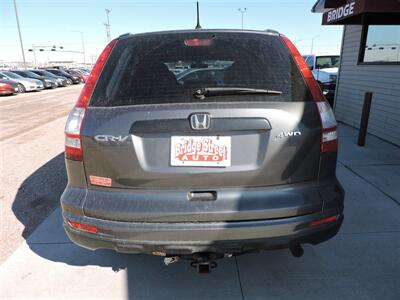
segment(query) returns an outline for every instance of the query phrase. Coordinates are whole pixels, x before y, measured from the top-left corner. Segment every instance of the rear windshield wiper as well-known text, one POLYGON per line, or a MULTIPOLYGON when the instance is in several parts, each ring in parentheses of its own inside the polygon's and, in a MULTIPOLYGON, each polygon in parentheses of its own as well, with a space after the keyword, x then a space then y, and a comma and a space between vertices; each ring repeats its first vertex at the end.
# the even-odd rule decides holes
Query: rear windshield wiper
POLYGON ((271 95, 281 95, 282 91, 263 89, 244 88, 238 87, 212 87, 208 88, 203 88, 199 89, 194 92, 193 96, 199 99, 204 99, 205 97, 212 96, 238 95, 250 95, 254 94, 254 95, 258 94, 271 95))

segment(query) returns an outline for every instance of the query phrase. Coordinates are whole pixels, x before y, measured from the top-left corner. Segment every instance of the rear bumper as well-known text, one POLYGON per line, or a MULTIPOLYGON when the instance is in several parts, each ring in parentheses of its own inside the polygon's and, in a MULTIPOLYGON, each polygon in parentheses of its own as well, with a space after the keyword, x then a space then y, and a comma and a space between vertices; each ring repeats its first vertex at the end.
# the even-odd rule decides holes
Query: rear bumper
MULTIPOLYGON (((154 212, 158 211, 159 215, 149 215, 145 218, 142 210, 140 194, 131 193, 131 200, 137 208, 129 212, 133 219, 128 220, 128 214, 118 214, 124 220, 116 220, 114 214, 107 218, 87 215, 87 202, 92 192, 97 200, 92 203, 109 203, 108 207, 111 211, 117 207, 121 210, 126 210, 126 202, 120 202, 118 192, 101 192, 79 188, 67 187, 61 199, 65 229, 70 239, 77 244, 88 249, 108 248, 121 252, 172 255, 182 255, 203 252, 226 253, 240 253, 263 249, 285 248, 297 244, 317 244, 334 236, 338 231, 343 219, 343 203, 344 193, 339 183, 335 180, 323 185, 306 186, 278 189, 264 188, 264 201, 260 201, 258 194, 263 192, 258 188, 253 191, 242 192, 238 201, 243 205, 237 205, 234 212, 231 205, 228 218, 221 213, 212 215, 211 210, 202 216, 202 211, 209 207, 216 212, 220 209, 219 205, 230 205, 230 198, 223 199, 223 193, 214 203, 196 203, 198 217, 193 213, 181 213, 182 219, 177 218, 173 203, 166 192, 162 198, 164 206, 154 205, 158 202, 147 194, 147 207, 154 212), (71 227, 67 221, 80 223, 97 228, 96 234, 71 227), (311 222, 332 216, 338 216, 334 221, 314 227, 309 226, 311 222), (113 201, 107 202, 102 193, 106 193, 113 201), (215 220, 223 215, 227 220, 215 220), (274 201, 270 199, 275 197, 280 201, 274 201), (316 199, 310 200, 309 197, 319 197, 316 199), (292 204, 298 203, 297 209, 292 204), (305 201, 311 202, 304 206, 305 201), (298 197, 303 193, 304 198, 298 197), (288 215, 282 216, 283 211, 288 215), (283 205, 289 203, 291 207, 283 205), (256 219, 248 219, 256 216, 256 219), (297 210, 297 214, 292 213, 297 210)), ((185 207, 185 202, 181 202, 181 206, 185 207)), ((154 191, 151 195, 158 195, 154 191)))
POLYGON ((65 221, 64 227, 70 239, 75 243, 81 246, 92 250, 105 248, 127 253, 142 253, 162 255, 189 255, 194 253, 209 252, 222 254, 227 253, 235 254, 261 250, 288 248, 293 245, 309 243, 314 245, 330 239, 338 232, 343 219, 342 213, 333 210, 329 212, 284 219, 234 222, 200 223, 140 223, 107 221, 89 218, 75 218, 64 214, 64 221, 66 219, 97 227, 98 233, 91 233, 73 228, 65 221), (336 221, 313 228, 309 226, 310 222, 333 215, 338 216, 336 221))

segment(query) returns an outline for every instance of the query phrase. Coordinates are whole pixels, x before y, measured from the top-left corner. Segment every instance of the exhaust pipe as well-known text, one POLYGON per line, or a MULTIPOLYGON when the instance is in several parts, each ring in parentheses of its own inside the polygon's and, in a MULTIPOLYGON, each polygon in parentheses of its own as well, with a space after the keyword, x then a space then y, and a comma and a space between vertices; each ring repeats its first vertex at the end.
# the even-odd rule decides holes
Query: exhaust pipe
POLYGON ((298 245, 294 245, 289 248, 289 249, 291 253, 294 257, 298 258, 302 256, 303 256, 304 252, 304 250, 300 244, 296 244, 298 245))

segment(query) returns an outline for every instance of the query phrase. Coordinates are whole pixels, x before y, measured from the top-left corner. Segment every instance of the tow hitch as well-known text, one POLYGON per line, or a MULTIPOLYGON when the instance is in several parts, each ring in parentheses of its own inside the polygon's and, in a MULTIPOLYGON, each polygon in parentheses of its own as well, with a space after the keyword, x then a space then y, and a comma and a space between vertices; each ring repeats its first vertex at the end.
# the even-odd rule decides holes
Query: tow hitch
POLYGON ((206 274, 210 273, 212 269, 215 269, 218 265, 215 260, 223 257, 228 258, 232 257, 232 254, 218 255, 210 253, 197 253, 197 254, 181 256, 169 256, 164 258, 164 263, 167 267, 171 264, 175 263, 182 259, 189 260, 190 262, 190 266, 196 269, 199 274, 206 274))
POLYGON ((192 267, 196 268, 198 273, 201 274, 206 274, 210 273, 212 269, 216 268, 218 266, 216 261, 213 260, 210 256, 211 255, 199 255, 195 257, 194 257, 191 263, 190 262, 191 267, 192 267))
MULTIPOLYGON (((234 256, 228 253, 224 254, 206 253, 195 253, 197 254, 188 255, 172 256, 168 256, 164 258, 164 265, 168 266, 181 260, 182 259, 190 261, 190 266, 196 269, 199 274, 207 274, 211 273, 212 269, 215 269, 218 265, 216 261, 217 259, 226 258, 230 258, 234 256)), ((291 254, 295 257, 299 257, 303 256, 304 252, 303 248, 300 244, 296 244, 289 247, 291 254)))

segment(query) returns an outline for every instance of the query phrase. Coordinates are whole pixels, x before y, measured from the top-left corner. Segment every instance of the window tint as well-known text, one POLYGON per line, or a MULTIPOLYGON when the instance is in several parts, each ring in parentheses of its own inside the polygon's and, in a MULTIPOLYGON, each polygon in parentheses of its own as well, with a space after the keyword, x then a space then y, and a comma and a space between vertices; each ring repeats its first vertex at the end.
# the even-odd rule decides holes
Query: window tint
POLYGON ((264 89, 281 91, 282 95, 247 95, 211 96, 200 101, 207 102, 259 101, 306 101, 310 99, 308 90, 301 75, 288 50, 278 37, 260 34, 238 33, 207 33, 172 33, 141 35, 123 39, 117 43, 106 64, 97 84, 90 103, 91 106, 111 106, 199 102, 200 100, 193 96, 194 92, 200 88, 213 87, 234 87, 264 89))
POLYGON ((335 67, 339 67, 340 56, 320 56, 316 57, 316 68, 319 69, 330 68, 335 67))
POLYGON ((7 71, 5 71, 4 74, 9 77, 15 79, 19 79, 23 78, 23 77, 17 74, 7 71))
POLYGON ((366 40, 364 47, 364 55, 361 61, 364 62, 369 63, 373 62, 378 63, 400 63, 400 25, 369 25, 367 29, 367 33, 366 40))
POLYGON ((54 77, 56 76, 52 73, 47 71, 41 70, 33 70, 31 71, 39 75, 44 76, 50 77, 54 77))
POLYGON ((36 74, 30 71, 25 71, 24 73, 28 76, 30 76, 35 78, 39 78, 41 77, 36 74))
POLYGON ((314 67, 314 57, 312 56, 303 56, 303 59, 304 57, 306 63, 310 69, 314 67))

